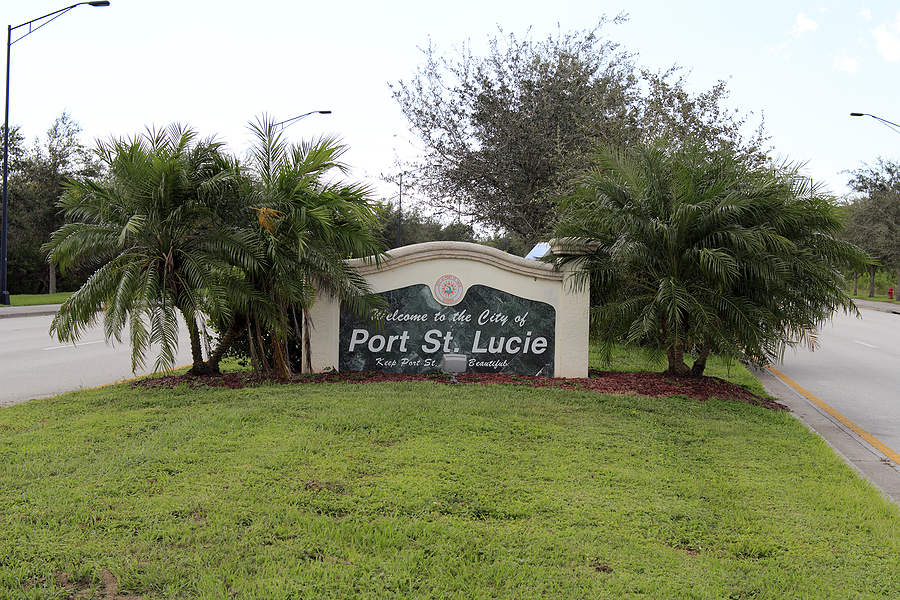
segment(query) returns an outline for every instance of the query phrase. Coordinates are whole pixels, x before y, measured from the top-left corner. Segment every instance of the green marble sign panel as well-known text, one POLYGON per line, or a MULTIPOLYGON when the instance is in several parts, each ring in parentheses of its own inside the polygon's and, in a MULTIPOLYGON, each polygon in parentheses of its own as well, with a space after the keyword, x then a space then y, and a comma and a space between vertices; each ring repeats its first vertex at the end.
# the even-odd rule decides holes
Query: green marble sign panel
MULTIPOLYGON (((380 293, 390 307, 380 320, 369 322, 361 321, 343 309, 341 314, 339 340, 339 369, 343 371, 372 371, 414 373, 440 372, 444 353, 466 354, 469 372, 499 373, 554 376, 556 310, 551 305, 523 298, 484 285, 473 285, 465 290, 463 298, 451 307, 438 302, 427 285, 417 284, 380 293)), ((452 281, 449 287, 439 289, 438 293, 453 294, 452 281)))

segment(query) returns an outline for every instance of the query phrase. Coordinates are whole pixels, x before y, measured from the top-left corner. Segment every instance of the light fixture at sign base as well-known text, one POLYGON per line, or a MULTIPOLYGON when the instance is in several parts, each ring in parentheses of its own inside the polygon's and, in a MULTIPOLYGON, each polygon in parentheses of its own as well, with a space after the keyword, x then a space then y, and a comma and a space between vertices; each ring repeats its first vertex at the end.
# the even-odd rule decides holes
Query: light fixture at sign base
POLYGON ((467 356, 464 354, 448 353, 443 355, 442 370, 446 373, 452 374, 451 383, 457 383, 456 375, 465 372, 467 368, 467 356))

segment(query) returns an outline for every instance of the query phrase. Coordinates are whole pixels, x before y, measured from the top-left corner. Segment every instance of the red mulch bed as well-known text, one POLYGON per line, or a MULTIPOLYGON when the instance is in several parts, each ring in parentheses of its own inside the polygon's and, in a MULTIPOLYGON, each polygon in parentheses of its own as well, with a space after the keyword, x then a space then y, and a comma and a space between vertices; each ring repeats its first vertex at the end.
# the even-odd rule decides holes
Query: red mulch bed
MULTIPOLYGON (((450 376, 441 374, 424 375, 374 372, 341 372, 305 375, 289 380, 272 380, 272 382, 290 385, 313 383, 355 383, 421 381, 430 381, 441 384, 504 384, 592 391, 610 394, 632 394, 657 398, 678 395, 697 399, 703 401, 711 399, 742 401, 774 410, 789 410, 786 406, 773 400, 755 395, 743 387, 716 377, 678 377, 662 373, 630 372, 604 372, 591 370, 588 378, 582 379, 553 378, 504 374, 464 373, 457 376, 458 383, 451 383, 450 376)), ((193 387, 224 387, 239 389, 259 384, 262 380, 248 373, 226 373, 203 376, 184 375, 142 379, 132 384, 141 387, 170 388, 182 385, 193 387)))

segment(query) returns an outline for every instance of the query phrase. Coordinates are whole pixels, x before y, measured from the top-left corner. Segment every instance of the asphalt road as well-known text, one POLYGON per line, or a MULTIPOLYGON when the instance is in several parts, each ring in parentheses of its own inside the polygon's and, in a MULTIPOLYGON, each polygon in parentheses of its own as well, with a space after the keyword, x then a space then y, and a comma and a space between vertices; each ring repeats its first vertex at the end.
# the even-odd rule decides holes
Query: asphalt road
POLYGON ((900 452, 900 315, 861 307, 861 318, 837 313, 831 322, 822 329, 819 336, 819 346, 814 352, 804 348, 786 352, 783 364, 774 366, 792 380, 842 414, 895 452, 900 452))
MULTIPOLYGON (((53 314, 41 314, 33 316, 18 316, 0 319, 0 408, 31 399, 48 397, 74 390, 94 387, 134 377, 131 367, 131 348, 127 340, 128 331, 123 331, 123 343, 107 344, 101 325, 87 331, 76 344, 63 344, 48 334, 53 314)), ((185 328, 181 327, 177 365, 190 365, 190 343, 185 328)), ((137 376, 151 372, 157 354, 152 350, 147 359, 147 368, 136 372, 137 376)), ((49 313, 50 311, 35 308, 35 312, 49 313)))

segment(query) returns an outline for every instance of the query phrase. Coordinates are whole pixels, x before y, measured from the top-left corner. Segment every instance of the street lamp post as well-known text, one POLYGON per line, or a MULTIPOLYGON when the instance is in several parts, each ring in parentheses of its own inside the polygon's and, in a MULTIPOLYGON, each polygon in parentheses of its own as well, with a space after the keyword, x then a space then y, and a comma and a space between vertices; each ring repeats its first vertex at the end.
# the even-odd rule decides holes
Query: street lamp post
POLYGON ((333 112, 330 110, 319 110, 315 111, 311 111, 284 121, 273 124, 273 127, 280 127, 279 131, 280 131, 300 120, 310 115, 315 114, 330 114, 333 112))
POLYGON ((400 248, 401 246, 401 232, 402 210, 402 199, 403 181, 402 183, 403 175, 403 171, 401 171, 399 177, 399 188, 398 211, 398 226, 397 243, 397 247, 400 248))
MULTIPOLYGON (((422 168, 421 166, 414 169, 408 170, 401 170, 399 174, 399 186, 398 209, 398 223, 397 244, 397 248, 401 247, 401 236, 402 214, 403 179, 404 173, 414 173, 422 168)), ((422 150, 415 146, 410 140, 399 134, 394 134, 393 137, 402 139, 412 146, 414 148, 420 151, 422 150)), ((401 162, 397 164, 400 166, 401 162)))
POLYGON ((885 125, 894 131, 900 134, 900 125, 874 115, 867 113, 851 112, 849 116, 857 117, 868 116, 873 118, 885 125))
POLYGON ((6 78, 3 175, 2 202, 2 230, 0 242, 0 305, 10 305, 10 296, 7 285, 7 242, 8 220, 8 172, 9 150, 9 95, 11 46, 40 28, 78 6, 87 5, 98 7, 110 6, 110 2, 106 0, 95 0, 77 3, 16 26, 8 26, 6 78), (13 31, 27 26, 27 31, 15 40, 12 39, 13 31))
POLYGON ((404 174, 411 175, 414 186, 417 180, 415 176, 417 172, 420 172, 423 167, 401 170, 398 177, 399 188, 398 205, 398 223, 397 244, 397 248, 401 247, 401 237, 402 215, 403 183, 404 174))

